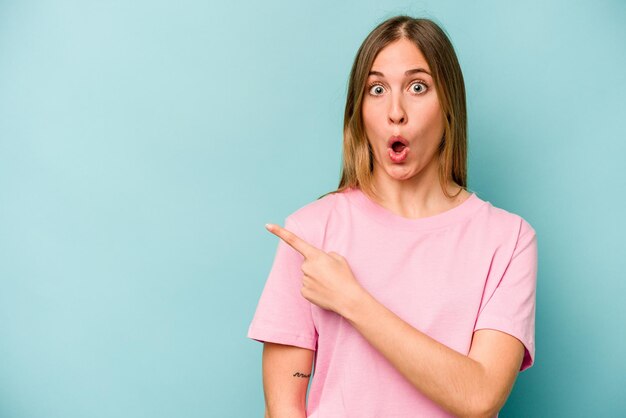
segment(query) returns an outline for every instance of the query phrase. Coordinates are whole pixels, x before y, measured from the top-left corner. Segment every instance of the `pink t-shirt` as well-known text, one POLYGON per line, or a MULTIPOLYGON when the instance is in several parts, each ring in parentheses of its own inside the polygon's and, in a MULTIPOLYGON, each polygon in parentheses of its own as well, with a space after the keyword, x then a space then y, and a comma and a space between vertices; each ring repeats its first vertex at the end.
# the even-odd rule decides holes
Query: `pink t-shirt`
MULTIPOLYGON (((372 200, 356 187, 341 193, 329 194, 300 208, 286 218, 284 227, 325 252, 335 251, 345 257, 358 282, 377 300, 412 326, 443 344, 465 355, 469 353, 473 331, 484 328, 500 330, 518 338, 526 348, 520 372, 534 363, 537 248, 535 230, 522 217, 495 206, 473 194, 458 206, 436 215, 417 219, 405 218, 390 211, 372 200)), ((247 334, 250 339, 291 345, 315 350, 314 369, 308 395, 307 416, 315 418, 382 418, 449 417, 453 416, 416 389, 353 327, 339 314, 321 308, 305 299, 300 293, 303 256, 279 239, 274 261, 247 334)))

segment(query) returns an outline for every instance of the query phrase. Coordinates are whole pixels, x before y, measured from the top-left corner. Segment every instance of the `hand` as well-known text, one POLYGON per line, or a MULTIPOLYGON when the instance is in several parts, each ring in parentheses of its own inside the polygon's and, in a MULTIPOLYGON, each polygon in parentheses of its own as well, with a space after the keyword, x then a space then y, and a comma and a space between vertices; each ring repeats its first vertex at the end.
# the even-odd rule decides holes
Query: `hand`
POLYGON ((366 291, 358 282, 354 276, 345 258, 339 254, 334 252, 327 253, 308 243, 290 231, 276 224, 266 224, 267 229, 304 256, 304 260, 301 267, 303 273, 301 293, 303 297, 321 308, 333 311, 341 315, 347 309, 361 298, 366 291))

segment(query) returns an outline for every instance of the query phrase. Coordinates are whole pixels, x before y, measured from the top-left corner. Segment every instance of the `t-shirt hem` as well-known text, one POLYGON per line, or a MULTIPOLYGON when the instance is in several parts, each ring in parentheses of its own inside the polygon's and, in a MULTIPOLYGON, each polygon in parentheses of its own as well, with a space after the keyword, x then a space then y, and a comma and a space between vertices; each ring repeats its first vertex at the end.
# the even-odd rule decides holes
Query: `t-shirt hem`
POLYGON ((534 364, 535 350, 534 343, 533 345, 521 330, 512 327, 510 322, 496 318, 489 318, 481 317, 480 322, 475 326, 474 331, 481 329, 492 329, 507 333, 518 339, 524 345, 525 351, 523 360, 519 372, 526 370, 534 364))
POLYGON ((316 340, 307 335, 296 334, 292 332, 260 327, 254 326, 251 325, 248 330, 247 337, 256 341, 263 342, 269 342, 281 344, 297 346, 297 347, 309 349, 315 351, 316 349, 316 340))

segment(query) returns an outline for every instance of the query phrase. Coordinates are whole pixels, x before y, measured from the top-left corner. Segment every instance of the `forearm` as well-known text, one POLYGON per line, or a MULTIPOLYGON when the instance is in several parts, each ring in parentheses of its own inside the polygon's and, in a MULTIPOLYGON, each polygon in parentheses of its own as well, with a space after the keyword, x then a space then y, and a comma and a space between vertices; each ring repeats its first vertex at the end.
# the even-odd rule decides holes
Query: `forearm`
POLYGON ((485 375, 480 363, 452 349, 414 328, 380 303, 364 290, 363 296, 346 307, 341 313, 358 332, 376 349, 418 390, 443 408, 459 417, 482 417, 487 407, 484 397, 486 385, 485 375))

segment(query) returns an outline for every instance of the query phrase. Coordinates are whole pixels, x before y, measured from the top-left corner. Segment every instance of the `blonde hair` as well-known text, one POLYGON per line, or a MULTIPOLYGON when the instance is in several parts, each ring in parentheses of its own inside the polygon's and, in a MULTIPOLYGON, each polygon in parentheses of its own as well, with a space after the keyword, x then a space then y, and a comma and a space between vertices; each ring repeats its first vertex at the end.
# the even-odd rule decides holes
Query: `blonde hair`
POLYGON ((446 33, 433 20, 400 15, 386 20, 373 29, 361 45, 357 53, 350 73, 344 117, 343 148, 343 164, 341 177, 338 188, 319 197, 319 199, 329 194, 341 192, 347 188, 358 187, 368 195, 377 195, 373 183, 373 154, 365 133, 361 110, 366 81, 374 60, 378 53, 389 44, 402 38, 412 41, 423 54, 429 66, 443 114, 446 115, 444 135, 438 149, 439 167, 439 180, 445 195, 450 197, 445 186, 450 179, 463 188, 459 192, 467 187, 467 121, 465 91, 463 76, 455 51, 446 33))

